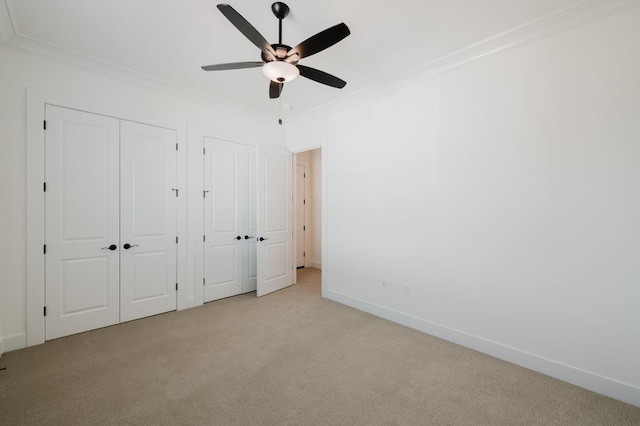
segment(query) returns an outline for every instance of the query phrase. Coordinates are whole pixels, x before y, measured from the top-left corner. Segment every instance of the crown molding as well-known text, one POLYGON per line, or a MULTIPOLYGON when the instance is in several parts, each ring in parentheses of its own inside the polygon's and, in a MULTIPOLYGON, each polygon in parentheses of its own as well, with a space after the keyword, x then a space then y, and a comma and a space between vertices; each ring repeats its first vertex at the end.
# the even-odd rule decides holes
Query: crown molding
POLYGON ((85 54, 38 40, 20 33, 11 5, 11 0, 0 0, 0 45, 46 59, 80 68, 91 72, 150 89, 179 98, 245 116, 249 116, 263 120, 274 121, 274 116, 252 108, 220 98, 210 94, 144 73, 110 62, 101 60, 85 54))
MULTIPOLYGON (((398 74, 386 80, 364 88, 311 110, 292 115, 286 118, 284 126, 294 126, 353 106, 359 103, 374 99, 434 77, 440 73, 496 53, 547 37, 638 6, 640 0, 585 0, 577 5, 561 10, 511 29, 431 61, 398 74)), ((0 0, 0 44, 13 49, 84 69, 99 74, 164 93, 179 98, 221 109, 266 120, 274 120, 274 116, 219 97, 144 73, 74 51, 37 40, 21 34, 12 12, 11 0, 0 0)))
POLYGON ((9 6, 6 0, 0 0, 0 41, 4 44, 10 40, 15 37, 16 33, 14 26, 14 20, 12 19, 12 15, 10 11, 9 6))
POLYGON ((287 119, 288 126, 293 127, 389 94, 403 88, 411 86, 433 78, 442 73, 505 50, 513 48, 545 38, 561 32, 567 31, 621 12, 631 9, 640 5, 640 0, 587 0, 579 4, 531 21, 421 65, 402 72, 386 80, 365 88, 329 103, 291 117, 287 119))

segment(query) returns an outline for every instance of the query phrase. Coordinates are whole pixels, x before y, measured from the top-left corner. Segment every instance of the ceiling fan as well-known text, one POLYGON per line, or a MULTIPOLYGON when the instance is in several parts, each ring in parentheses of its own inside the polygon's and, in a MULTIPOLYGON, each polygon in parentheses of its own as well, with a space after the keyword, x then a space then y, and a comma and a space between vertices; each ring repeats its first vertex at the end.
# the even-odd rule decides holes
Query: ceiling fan
POLYGON ((228 4, 218 4, 217 7, 228 20, 246 37, 261 50, 261 62, 239 62, 202 66, 202 70, 209 71, 228 70, 261 67, 264 75, 271 80, 269 87, 269 95, 271 99, 279 98, 285 82, 289 82, 299 75, 322 84, 341 89, 347 84, 344 80, 317 69, 298 64, 299 60, 319 52, 339 42, 350 34, 349 29, 343 22, 318 33, 302 42, 293 48, 282 43, 282 20, 289 14, 290 10, 286 4, 281 2, 274 2, 271 7, 273 13, 279 21, 279 43, 269 44, 261 34, 244 18, 228 4))

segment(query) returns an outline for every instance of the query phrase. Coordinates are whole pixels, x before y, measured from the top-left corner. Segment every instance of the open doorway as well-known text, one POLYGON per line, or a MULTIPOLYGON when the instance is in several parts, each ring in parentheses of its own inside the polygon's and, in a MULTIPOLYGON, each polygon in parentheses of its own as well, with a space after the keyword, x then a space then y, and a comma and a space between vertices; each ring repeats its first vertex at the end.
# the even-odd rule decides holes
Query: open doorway
POLYGON ((296 283, 300 277, 311 276, 319 276, 319 272, 322 268, 322 152, 321 148, 296 153, 294 165, 295 182, 294 186, 295 192, 294 202, 295 234, 295 256, 294 263, 296 267, 296 283))

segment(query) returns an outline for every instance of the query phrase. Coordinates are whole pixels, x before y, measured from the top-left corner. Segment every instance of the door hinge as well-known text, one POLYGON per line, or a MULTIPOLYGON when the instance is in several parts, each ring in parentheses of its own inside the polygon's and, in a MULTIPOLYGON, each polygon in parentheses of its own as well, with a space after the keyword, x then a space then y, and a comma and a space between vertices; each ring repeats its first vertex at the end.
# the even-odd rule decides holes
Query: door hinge
POLYGON ((46 192, 46 182, 43 182, 43 191, 46 192))
POLYGON ((203 287, 205 284, 205 278, 203 278, 203 287))
POLYGON ((207 190, 204 190, 203 193, 203 198, 206 198, 206 193, 211 192, 207 190))
POLYGON ((306 205, 306 200, 307 199, 303 200, 303 205, 306 205))
POLYGON ((43 316, 46 316, 47 312, 47 308, 45 305, 43 308, 43 316))
POLYGON ((205 155, 205 149, 203 146, 203 155, 205 155))
POLYGON ((43 129, 46 130, 46 120, 44 120, 43 123, 43 129))
POLYGON ((306 252, 303 252, 303 257, 306 257, 306 252))
POLYGON ((306 178, 306 173, 303 173, 303 178, 306 178))
POLYGON ((176 243, 177 245, 178 243, 178 237, 177 235, 175 239, 176 243))
POLYGON ((175 191, 176 197, 178 197, 179 191, 179 189, 173 188, 172 191, 175 191))
POLYGON ((176 143, 176 151, 178 151, 178 143, 176 143))
POLYGON ((203 242, 206 241, 206 235, 203 235, 203 242))
POLYGON ((43 245, 43 254, 46 254, 46 245, 47 244, 43 245))
POLYGON ((176 283, 175 290, 178 291, 178 283, 176 283))
POLYGON ((306 226, 303 226, 303 231, 306 231, 306 226))

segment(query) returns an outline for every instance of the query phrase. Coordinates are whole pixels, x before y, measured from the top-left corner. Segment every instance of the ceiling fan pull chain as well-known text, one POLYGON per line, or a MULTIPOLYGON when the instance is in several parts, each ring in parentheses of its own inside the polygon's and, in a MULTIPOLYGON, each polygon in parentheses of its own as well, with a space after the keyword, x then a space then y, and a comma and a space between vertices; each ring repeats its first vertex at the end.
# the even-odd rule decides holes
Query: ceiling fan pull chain
POLYGON ((280 97, 278 97, 278 124, 281 125, 282 125, 282 98, 280 97))

